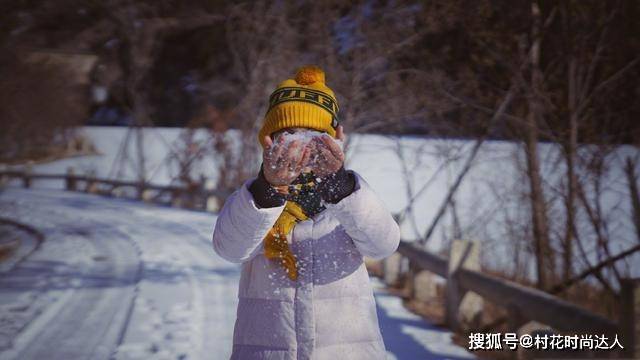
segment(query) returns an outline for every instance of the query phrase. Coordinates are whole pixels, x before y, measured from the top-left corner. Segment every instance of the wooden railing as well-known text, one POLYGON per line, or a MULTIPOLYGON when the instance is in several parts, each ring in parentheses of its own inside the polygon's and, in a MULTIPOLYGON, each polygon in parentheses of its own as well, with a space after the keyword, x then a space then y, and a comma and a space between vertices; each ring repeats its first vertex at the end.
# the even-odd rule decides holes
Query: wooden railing
POLYGON ((127 181, 101 178, 89 175, 76 175, 70 166, 65 174, 42 174, 34 173, 29 170, 15 171, 0 171, 0 185, 8 183, 12 180, 19 180, 24 188, 32 187, 34 182, 39 181, 53 180, 64 181, 64 188, 69 191, 77 191, 114 197, 119 197, 135 199, 147 202, 184 208, 217 212, 223 201, 229 194, 213 189, 206 189, 204 180, 187 186, 166 185, 159 185, 146 182, 127 181))
POLYGON ((451 329, 461 332, 481 332, 479 319, 483 310, 483 302, 487 301, 505 309, 507 314, 507 327, 510 332, 521 333, 525 325, 538 324, 540 329, 576 334, 605 334, 612 340, 616 335, 624 348, 613 355, 629 358, 640 358, 640 279, 623 279, 621 286, 621 302, 618 319, 613 320, 587 310, 543 291, 521 285, 517 283, 481 272, 479 264, 479 243, 467 241, 453 241, 448 258, 429 252, 410 242, 401 241, 397 252, 382 261, 380 265, 381 276, 387 285, 409 289, 409 297, 415 301, 432 302, 437 296, 434 274, 446 280, 444 295, 445 313, 445 321, 451 329))

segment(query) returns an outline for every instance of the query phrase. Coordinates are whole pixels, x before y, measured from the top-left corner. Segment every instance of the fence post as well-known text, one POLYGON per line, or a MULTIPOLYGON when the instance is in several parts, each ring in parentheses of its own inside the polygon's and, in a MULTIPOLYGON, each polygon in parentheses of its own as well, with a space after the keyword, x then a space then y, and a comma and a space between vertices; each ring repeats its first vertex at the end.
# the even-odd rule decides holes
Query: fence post
POLYGON ((25 167, 23 173, 23 186, 26 188, 30 188, 31 186, 31 181, 32 167, 31 163, 28 163, 25 167))
POLYGON ((640 358, 640 278, 621 278, 620 306, 619 321, 620 336, 619 340, 623 347, 622 353, 624 357, 635 358, 640 358))
POLYGON ((137 199, 143 201, 144 199, 144 195, 145 185, 146 187, 144 180, 142 180, 138 182, 136 186, 136 195, 137 199))
POLYGON ((180 190, 179 189, 175 189, 171 191, 171 206, 179 208, 182 207, 182 195, 180 190))
POLYGON ((206 198, 205 210, 209 212, 215 212, 219 211, 220 207, 219 202, 217 196, 212 195, 208 195, 206 198))
POLYGON ((70 166, 68 167, 67 168, 67 174, 65 178, 65 189, 68 191, 75 191, 76 189, 76 180, 74 170, 74 168, 70 166))
POLYGON ((437 299, 437 288, 435 280, 436 275, 426 270, 418 270, 413 277, 413 297, 417 300, 423 302, 431 302, 437 299))
POLYGON ((399 281, 400 273, 400 269, 403 256, 398 252, 394 252, 393 254, 383 260, 382 266, 383 270, 383 278, 385 283, 389 286, 397 286, 399 281))
POLYGON ((207 210, 207 202, 208 198, 207 195, 206 186, 207 180, 204 174, 200 174, 198 179, 197 188, 197 194, 195 194, 194 203, 196 209, 201 210, 207 210))
POLYGON ((96 174, 95 170, 92 169, 87 172, 85 177, 86 181, 85 188, 85 192, 90 193, 97 193, 98 189, 97 184, 95 180, 96 174))
POLYGON ((149 203, 153 202, 154 197, 154 193, 153 190, 146 188, 145 187, 142 191, 142 193, 141 198, 143 202, 149 203))
POLYGON ((449 257, 446 290, 446 322, 452 330, 463 332, 480 324, 479 323, 482 312, 482 298, 476 294, 469 292, 460 285, 457 278, 457 273, 459 269, 480 270, 479 254, 480 248, 478 242, 455 240, 452 243, 449 257))
MULTIPOLYGON (((4 187, 5 186, 9 183, 10 179, 10 177, 4 173, 3 173, 1 174, 0 175, 0 187, 4 187)), ((5 170, 4 168, 1 170, 5 170)))
POLYGON ((213 180, 205 177, 204 175, 201 175, 201 181, 203 185, 203 193, 205 197, 204 210, 208 212, 216 212, 220 209, 222 202, 217 196, 213 194, 215 188, 215 184, 213 180))
POLYGON ((402 284, 402 292, 407 298, 411 299, 415 298, 416 289, 415 288, 416 284, 414 280, 415 276, 420 270, 415 263, 410 262, 406 273, 399 276, 398 282, 402 284))

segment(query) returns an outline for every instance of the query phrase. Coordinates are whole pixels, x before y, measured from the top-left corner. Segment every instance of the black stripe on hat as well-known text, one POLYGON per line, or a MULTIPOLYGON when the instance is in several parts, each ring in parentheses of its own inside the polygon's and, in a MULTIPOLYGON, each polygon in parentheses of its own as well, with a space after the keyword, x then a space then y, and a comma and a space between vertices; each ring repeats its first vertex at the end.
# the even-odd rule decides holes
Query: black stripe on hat
POLYGON ((269 99, 269 106, 267 113, 276 105, 289 101, 296 101, 309 102, 322 108, 329 112, 332 116, 332 127, 337 128, 338 122, 337 112, 339 111, 337 103, 332 97, 325 93, 320 91, 305 88, 293 87, 284 87, 276 90, 272 93, 269 99))

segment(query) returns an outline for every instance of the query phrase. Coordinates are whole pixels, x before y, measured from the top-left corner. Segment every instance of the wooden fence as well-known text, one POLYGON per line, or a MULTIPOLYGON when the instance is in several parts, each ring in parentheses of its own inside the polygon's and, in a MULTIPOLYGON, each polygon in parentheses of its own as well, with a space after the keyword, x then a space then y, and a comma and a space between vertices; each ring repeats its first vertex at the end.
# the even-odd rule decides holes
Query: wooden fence
POLYGON ((612 344, 616 334, 624 349, 610 352, 611 356, 630 358, 640 358, 640 279, 624 279, 621 285, 621 304, 618 318, 614 320, 599 315, 545 292, 480 272, 479 263, 479 246, 478 242, 462 241, 453 241, 448 258, 431 253, 409 242, 401 241, 397 252, 382 261, 379 268, 384 282, 390 286, 408 288, 412 299, 427 302, 433 301, 437 297, 434 274, 443 278, 446 282, 445 293, 445 321, 450 328, 459 332, 481 332, 479 319, 483 309, 483 302, 487 301, 505 309, 508 315, 507 324, 508 331, 520 334, 534 330, 548 330, 573 334, 583 334, 606 335, 612 344))
POLYGON ((172 185, 166 186, 153 184, 145 182, 125 181, 101 178, 89 175, 76 175, 74 169, 69 167, 66 174, 40 174, 31 172, 28 168, 21 171, 0 171, 0 184, 5 184, 12 180, 18 180, 26 188, 31 187, 35 181, 57 180, 64 182, 64 188, 69 191, 77 191, 114 197, 130 198, 158 204, 190 209, 210 211, 215 212, 219 209, 223 201, 229 194, 213 189, 206 188, 204 179, 186 186, 178 186, 172 185))

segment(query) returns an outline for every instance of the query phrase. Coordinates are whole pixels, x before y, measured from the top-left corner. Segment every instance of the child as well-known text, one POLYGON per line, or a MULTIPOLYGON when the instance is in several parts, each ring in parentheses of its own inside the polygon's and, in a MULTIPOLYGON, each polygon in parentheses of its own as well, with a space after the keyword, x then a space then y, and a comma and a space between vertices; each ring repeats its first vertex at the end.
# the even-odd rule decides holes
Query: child
POLYGON ((232 359, 324 359, 373 360, 386 358, 386 351, 378 324, 375 301, 362 256, 380 260, 394 253, 399 243, 399 227, 366 182, 357 173, 343 169, 344 153, 335 139, 344 141, 344 133, 337 121, 338 105, 333 91, 324 84, 324 72, 316 66, 305 66, 298 70, 295 78, 283 81, 272 94, 259 139, 263 147, 263 165, 256 179, 251 179, 229 197, 220 212, 213 234, 213 247, 216 253, 228 261, 242 263, 238 297, 239 301, 233 339, 232 359))

